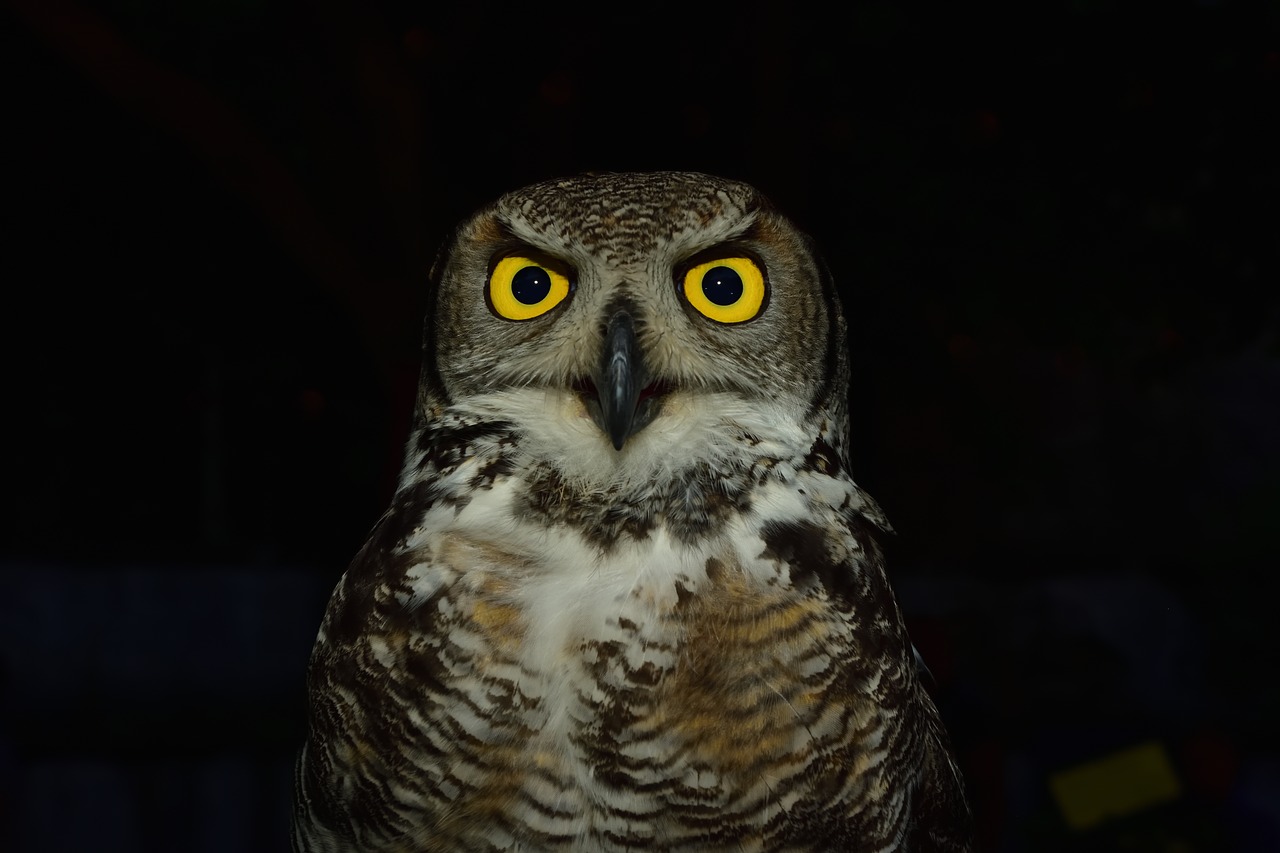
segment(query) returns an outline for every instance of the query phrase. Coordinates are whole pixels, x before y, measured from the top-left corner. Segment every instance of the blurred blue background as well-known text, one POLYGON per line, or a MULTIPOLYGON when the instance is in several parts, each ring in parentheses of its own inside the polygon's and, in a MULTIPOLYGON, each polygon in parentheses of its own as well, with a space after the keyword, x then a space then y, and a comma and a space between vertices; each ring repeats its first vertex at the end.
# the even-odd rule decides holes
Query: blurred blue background
POLYGON ((455 221, 501 192, 534 180, 587 170, 699 169, 754 182, 819 241, 841 287, 852 334, 855 473, 896 523, 890 568, 968 778, 983 849, 997 851, 1272 851, 1280 849, 1280 703, 1273 576, 1280 567, 1280 6, 1233 2, 973 4, 857 3, 819 13, 784 4, 644 4, 631 11, 333 1, 313 3, 10 0, 2 15, 5 430, 3 540, 0 544, 0 849, 23 851, 276 851, 286 849, 291 760, 301 738, 305 661, 329 591, 390 496, 415 388, 426 269, 455 221), (1143 743, 1157 743, 1173 769, 1177 794, 1074 828, 1050 784, 1055 775, 1143 743))

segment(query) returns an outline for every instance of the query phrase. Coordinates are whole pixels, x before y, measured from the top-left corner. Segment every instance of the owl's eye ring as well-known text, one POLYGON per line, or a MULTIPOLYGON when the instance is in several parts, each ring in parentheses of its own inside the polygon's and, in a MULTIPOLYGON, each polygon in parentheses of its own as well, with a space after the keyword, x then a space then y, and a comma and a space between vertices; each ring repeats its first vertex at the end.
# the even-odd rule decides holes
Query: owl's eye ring
POLYGON ((528 320, 543 315, 565 300, 573 289, 568 272, 561 264, 518 254, 499 258, 491 269, 486 287, 486 300, 492 312, 503 319, 518 321, 528 320))
POLYGON ((707 318, 722 324, 742 323, 755 318, 763 311, 767 296, 767 284, 762 268, 754 259, 743 256, 715 257, 690 267, 683 275, 682 288, 685 298, 694 309, 707 318))

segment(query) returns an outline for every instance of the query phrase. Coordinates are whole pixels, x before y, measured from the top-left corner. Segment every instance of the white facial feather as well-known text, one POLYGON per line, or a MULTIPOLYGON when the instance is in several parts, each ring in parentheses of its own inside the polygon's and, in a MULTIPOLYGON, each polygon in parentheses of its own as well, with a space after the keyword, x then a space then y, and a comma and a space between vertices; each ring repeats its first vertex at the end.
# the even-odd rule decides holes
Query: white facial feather
POLYGON ((510 421, 521 439, 516 466, 526 462, 547 462, 576 487, 603 492, 640 493, 696 465, 714 471, 742 452, 743 436, 751 436, 756 455, 788 457, 807 445, 805 431, 783 403, 747 401, 731 393, 674 391, 663 401, 661 414, 617 451, 591 417, 579 395, 564 389, 518 388, 482 395, 458 403, 454 410, 465 417, 510 421))

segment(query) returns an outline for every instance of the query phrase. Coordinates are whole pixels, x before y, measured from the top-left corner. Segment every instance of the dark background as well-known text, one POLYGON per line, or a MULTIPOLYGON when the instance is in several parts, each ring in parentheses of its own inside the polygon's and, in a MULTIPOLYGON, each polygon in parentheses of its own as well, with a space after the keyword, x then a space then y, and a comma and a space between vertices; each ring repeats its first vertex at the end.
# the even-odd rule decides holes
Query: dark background
POLYGON ((591 169, 700 169, 754 182, 819 240, 841 286, 853 335, 855 472, 897 525, 890 566, 968 777, 984 850, 1196 851, 1280 849, 1280 743, 1273 575, 1280 571, 1280 216, 1280 6, 1209 0, 1138 5, 1078 0, 1007 8, 879 2, 819 13, 788 4, 641 4, 630 14, 468 4, 133 0, 88 4, 25 0, 0 11, 3 72, 4 518, 0 558, 0 848, 27 851, 271 851, 284 849, 292 754, 301 739, 303 668, 328 592, 390 496, 415 388, 425 272, 452 224, 499 193, 534 180, 591 169), (1152 741, 1170 758, 1179 795, 1073 830, 1050 791, 1054 773, 1152 741))

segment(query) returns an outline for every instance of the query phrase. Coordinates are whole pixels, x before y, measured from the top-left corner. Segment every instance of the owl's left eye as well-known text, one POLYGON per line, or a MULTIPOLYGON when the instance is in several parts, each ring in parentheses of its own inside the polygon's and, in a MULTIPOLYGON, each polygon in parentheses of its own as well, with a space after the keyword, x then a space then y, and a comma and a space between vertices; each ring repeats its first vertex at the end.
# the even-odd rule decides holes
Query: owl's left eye
POLYGON ((490 274, 487 290, 488 303, 496 315, 511 320, 528 320, 548 312, 568 296, 572 287, 564 271, 553 268, 553 264, 544 263, 524 256, 508 256, 498 261, 490 274))
POLYGON ((724 257, 697 264, 684 273, 683 292, 688 302, 700 313, 710 319, 725 324, 741 323, 756 317, 763 310, 766 294, 766 285, 763 272, 755 261, 746 257, 724 257))

